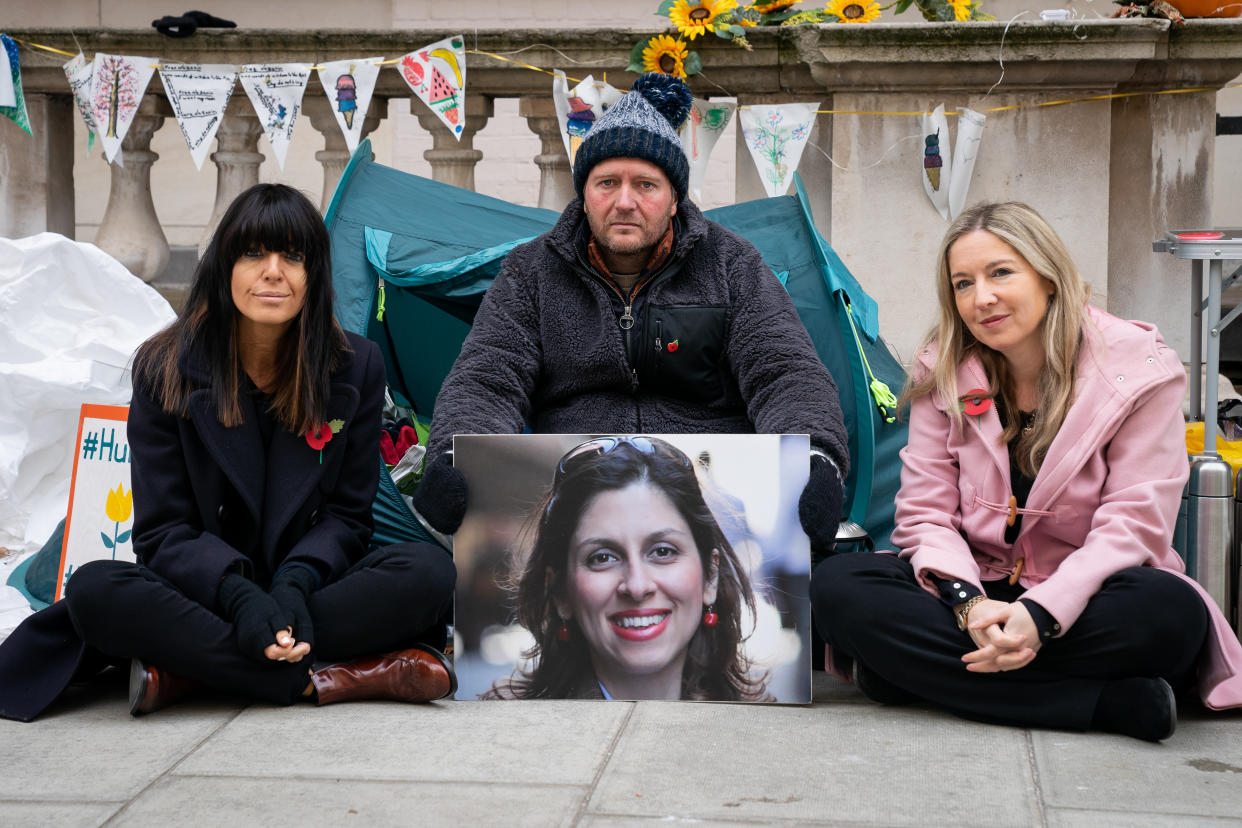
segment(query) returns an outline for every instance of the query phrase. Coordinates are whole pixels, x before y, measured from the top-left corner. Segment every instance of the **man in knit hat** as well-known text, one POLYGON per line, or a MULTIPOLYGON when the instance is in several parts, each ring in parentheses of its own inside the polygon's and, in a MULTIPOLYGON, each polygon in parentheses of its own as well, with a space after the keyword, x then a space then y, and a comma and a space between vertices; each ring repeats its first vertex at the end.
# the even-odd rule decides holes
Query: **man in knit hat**
POLYGON ((426 473, 414 499, 417 510, 438 532, 453 533, 461 523, 468 500, 464 478, 451 464, 452 436, 461 433, 520 433, 525 428, 544 433, 808 433, 812 440, 811 476, 799 504, 800 519, 817 552, 830 548, 843 510, 843 475, 848 468, 847 441, 835 384, 819 359, 787 293, 752 244, 705 218, 687 196, 689 165, 676 132, 690 111, 691 93, 680 79, 653 73, 642 76, 595 124, 578 149, 572 170, 577 195, 550 232, 511 251, 483 300, 461 352, 437 398, 428 449, 426 473))

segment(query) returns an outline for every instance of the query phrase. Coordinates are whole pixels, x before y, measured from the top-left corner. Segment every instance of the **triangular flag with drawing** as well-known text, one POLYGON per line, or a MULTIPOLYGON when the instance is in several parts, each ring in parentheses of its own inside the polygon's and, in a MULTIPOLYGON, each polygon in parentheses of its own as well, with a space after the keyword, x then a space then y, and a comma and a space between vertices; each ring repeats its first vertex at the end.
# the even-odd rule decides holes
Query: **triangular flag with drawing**
POLYGON ((240 73, 240 81, 255 110, 270 145, 282 170, 296 120, 300 112, 302 99, 310 74, 310 68, 307 64, 288 63, 284 64, 256 64, 243 66, 240 73))
POLYGON ((9 36, 0 34, 0 98, 0 113, 12 120, 29 135, 32 133, 22 87, 18 49, 16 44, 9 36))
POLYGON ((371 100, 383 57, 328 62, 318 68, 318 77, 331 105, 335 117, 344 135, 350 154, 355 151, 362 135, 363 126, 371 100))
POLYGON ((581 81, 571 90, 563 70, 554 70, 553 98, 562 137, 571 168, 579 147, 596 120, 621 97, 622 93, 611 85, 603 81, 596 81, 591 74, 581 81))
POLYGON ((460 36, 454 36, 431 44, 402 56, 397 63, 402 76, 411 89, 439 118, 459 141, 464 131, 466 74, 464 39, 460 36))
POLYGON ((92 107, 99 137, 108 162, 115 162, 120 152, 122 143, 142 101, 146 89, 159 61, 155 58, 136 56, 122 56, 97 53, 93 65, 91 88, 92 107))
POLYGON ((983 114, 964 108, 958 110, 957 139, 951 152, 947 117, 942 103, 931 112, 923 115, 923 141, 920 147, 923 188, 931 203, 947 222, 959 216, 965 204, 986 118, 983 114))
POLYGON ((732 103, 714 103, 694 98, 688 117, 678 132, 690 166, 689 187, 694 200, 701 201, 701 187, 710 155, 718 139, 728 125, 735 107, 732 103))
POLYGON ((768 196, 775 197, 784 195, 797 168, 804 148, 809 139, 819 105, 815 103, 793 103, 774 105, 750 105, 739 109, 739 124, 768 196))
POLYGON ((97 129, 90 95, 93 75, 94 61, 88 62, 80 52, 64 64, 63 68, 79 112, 88 130, 87 149, 88 155, 93 147, 96 137, 97 129))
POLYGON ((224 112, 235 86, 238 74, 231 64, 164 64, 159 69, 166 96, 176 117, 196 167, 200 170, 224 116, 224 112))

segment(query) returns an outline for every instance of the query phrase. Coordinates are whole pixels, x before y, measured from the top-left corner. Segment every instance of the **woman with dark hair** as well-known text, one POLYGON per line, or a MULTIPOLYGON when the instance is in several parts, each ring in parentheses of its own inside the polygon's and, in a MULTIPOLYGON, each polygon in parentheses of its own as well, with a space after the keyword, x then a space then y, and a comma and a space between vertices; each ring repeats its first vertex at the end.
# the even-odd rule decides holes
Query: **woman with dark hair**
POLYGON ((927 700, 966 718, 1012 725, 1108 731, 1157 742, 1173 734, 1177 719, 1176 693, 1196 692, 1210 708, 1242 706, 1242 650, 1219 607, 1190 579, 1170 542, 1188 470, 1182 413, 1185 373, 1177 355, 1150 324, 1120 320, 1088 304, 1088 290, 1061 239, 1043 218, 1025 203, 979 204, 962 213, 947 230, 936 263, 940 321, 919 353, 904 397, 911 407, 892 542, 900 554, 850 554, 824 560, 812 577, 812 604, 818 629, 833 651, 838 672, 852 659, 852 679, 871 699, 891 703, 927 700))
POLYGON ((551 490, 528 522, 529 552, 516 577, 517 619, 534 636, 535 644, 524 654, 532 663, 530 670, 496 685, 485 698, 614 698, 621 699, 766 700, 764 675, 752 675, 752 666, 741 649, 743 618, 754 619, 755 604, 749 580, 705 500, 691 460, 664 440, 638 436, 597 438, 577 446, 559 460, 551 490))
POLYGON ((0 716, 28 720, 39 714, 74 678, 85 678, 110 662, 131 659, 130 710, 135 716, 160 708, 199 684, 271 703, 387 698, 408 701, 430 701, 453 693, 456 679, 440 652, 456 574, 449 555, 432 546, 408 543, 373 549, 371 505, 378 483, 380 418, 385 389, 383 360, 374 343, 342 330, 333 318, 329 237, 320 215, 304 196, 283 184, 259 184, 240 195, 227 210, 198 267, 186 306, 172 325, 139 347, 128 426, 135 508, 133 542, 137 563, 98 560, 80 567, 67 583, 66 599, 31 617, 0 648, 0 716))

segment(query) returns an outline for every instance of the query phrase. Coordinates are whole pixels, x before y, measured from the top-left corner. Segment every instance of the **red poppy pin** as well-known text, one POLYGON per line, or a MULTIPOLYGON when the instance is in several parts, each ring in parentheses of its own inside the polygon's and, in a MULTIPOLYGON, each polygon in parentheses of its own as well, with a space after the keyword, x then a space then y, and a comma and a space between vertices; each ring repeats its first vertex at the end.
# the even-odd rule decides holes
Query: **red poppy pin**
POLYGON ((959 398, 964 413, 973 416, 981 415, 992 407, 992 398, 988 391, 984 389, 976 388, 969 391, 959 398))
POLYGON ((667 346, 667 350, 669 353, 673 353, 677 351, 679 346, 679 340, 674 340, 669 342, 667 346))
POLYGON ((305 437, 307 444, 314 450, 318 451, 320 455, 319 459, 322 464, 322 451, 326 444, 331 441, 334 434, 339 433, 344 424, 343 420, 336 419, 329 422, 321 423, 307 431, 305 437))
POLYGON ((980 417, 992 407, 993 402, 991 394, 985 389, 977 388, 970 390, 959 398, 959 404, 966 415, 976 417, 976 425, 981 429, 980 417))

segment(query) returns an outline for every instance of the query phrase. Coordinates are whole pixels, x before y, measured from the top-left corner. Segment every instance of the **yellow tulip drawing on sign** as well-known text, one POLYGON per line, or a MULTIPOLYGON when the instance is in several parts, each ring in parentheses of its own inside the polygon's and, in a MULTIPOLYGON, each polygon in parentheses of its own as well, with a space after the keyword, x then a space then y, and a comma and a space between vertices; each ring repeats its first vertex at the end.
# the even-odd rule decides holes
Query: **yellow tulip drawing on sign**
POLYGON ((128 541, 131 535, 131 530, 120 532, 119 527, 120 523, 128 521, 132 514, 132 491, 124 492, 123 484, 119 483, 116 489, 108 491, 105 508, 106 515, 109 519, 114 521, 114 533, 110 539, 105 532, 101 532, 102 541, 112 552, 112 560, 116 559, 117 546, 128 541))

